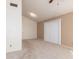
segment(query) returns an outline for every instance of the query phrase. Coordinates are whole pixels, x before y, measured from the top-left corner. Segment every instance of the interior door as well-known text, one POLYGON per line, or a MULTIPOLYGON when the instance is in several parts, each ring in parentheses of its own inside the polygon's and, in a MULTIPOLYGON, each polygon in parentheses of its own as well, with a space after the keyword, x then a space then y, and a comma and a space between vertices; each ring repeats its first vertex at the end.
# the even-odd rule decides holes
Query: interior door
POLYGON ((44 40, 50 42, 57 44, 61 44, 61 19, 58 19, 50 21, 44 23, 44 40))

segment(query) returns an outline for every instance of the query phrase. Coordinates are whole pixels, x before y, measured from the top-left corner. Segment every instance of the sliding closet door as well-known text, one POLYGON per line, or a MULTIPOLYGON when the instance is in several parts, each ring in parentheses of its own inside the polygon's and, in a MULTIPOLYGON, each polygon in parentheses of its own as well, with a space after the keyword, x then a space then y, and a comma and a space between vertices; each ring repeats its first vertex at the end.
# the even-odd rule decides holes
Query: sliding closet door
POLYGON ((61 44, 61 19, 58 19, 50 21, 44 23, 44 40, 50 42, 58 44, 61 44))

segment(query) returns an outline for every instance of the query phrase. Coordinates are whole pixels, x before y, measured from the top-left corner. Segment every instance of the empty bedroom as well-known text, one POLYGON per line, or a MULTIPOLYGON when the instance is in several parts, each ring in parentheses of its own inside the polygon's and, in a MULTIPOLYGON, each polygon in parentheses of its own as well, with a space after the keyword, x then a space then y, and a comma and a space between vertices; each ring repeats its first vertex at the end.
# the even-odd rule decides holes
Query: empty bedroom
POLYGON ((6 7, 7 18, 6 23, 7 27, 6 32, 7 33, 6 40, 7 38, 6 43, 6 52, 7 50, 6 55, 7 55, 6 59, 73 59, 73 0, 7 0, 6 3, 7 4, 6 7))

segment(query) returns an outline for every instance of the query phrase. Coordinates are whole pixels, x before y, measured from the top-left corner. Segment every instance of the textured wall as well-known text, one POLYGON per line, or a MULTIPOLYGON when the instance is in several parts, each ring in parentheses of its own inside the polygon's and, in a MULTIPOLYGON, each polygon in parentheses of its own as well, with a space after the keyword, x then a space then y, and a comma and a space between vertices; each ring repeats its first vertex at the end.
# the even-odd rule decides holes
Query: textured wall
POLYGON ((22 42, 21 44, 22 40, 22 9, 21 4, 22 6, 21 1, 23 0, 7 0, 6 3, 6 51, 9 52, 16 51, 17 50, 21 50, 22 48, 22 42), (10 6, 10 2, 12 2, 19 5, 17 6, 19 7, 16 7, 10 6))
POLYGON ((61 36, 62 40, 62 44, 64 44, 64 45, 72 47, 73 45, 73 13, 69 13, 67 14, 62 16, 62 18, 61 16, 62 20, 61 24, 62 22, 61 26, 62 24, 61 29, 61 34, 62 38, 61 36))
POLYGON ((37 39, 37 22, 34 21, 23 16, 22 21, 22 39, 37 39))

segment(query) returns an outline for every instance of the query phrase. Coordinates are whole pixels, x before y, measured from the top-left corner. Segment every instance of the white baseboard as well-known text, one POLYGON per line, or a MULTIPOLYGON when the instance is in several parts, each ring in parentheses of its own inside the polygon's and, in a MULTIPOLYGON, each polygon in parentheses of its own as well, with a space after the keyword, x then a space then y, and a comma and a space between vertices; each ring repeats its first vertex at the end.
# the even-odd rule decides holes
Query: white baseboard
POLYGON ((73 47, 72 47, 65 45, 61 45, 61 47, 62 47, 73 50, 73 47))
POLYGON ((33 38, 31 39, 21 39, 24 40, 35 40, 37 38, 33 38))

